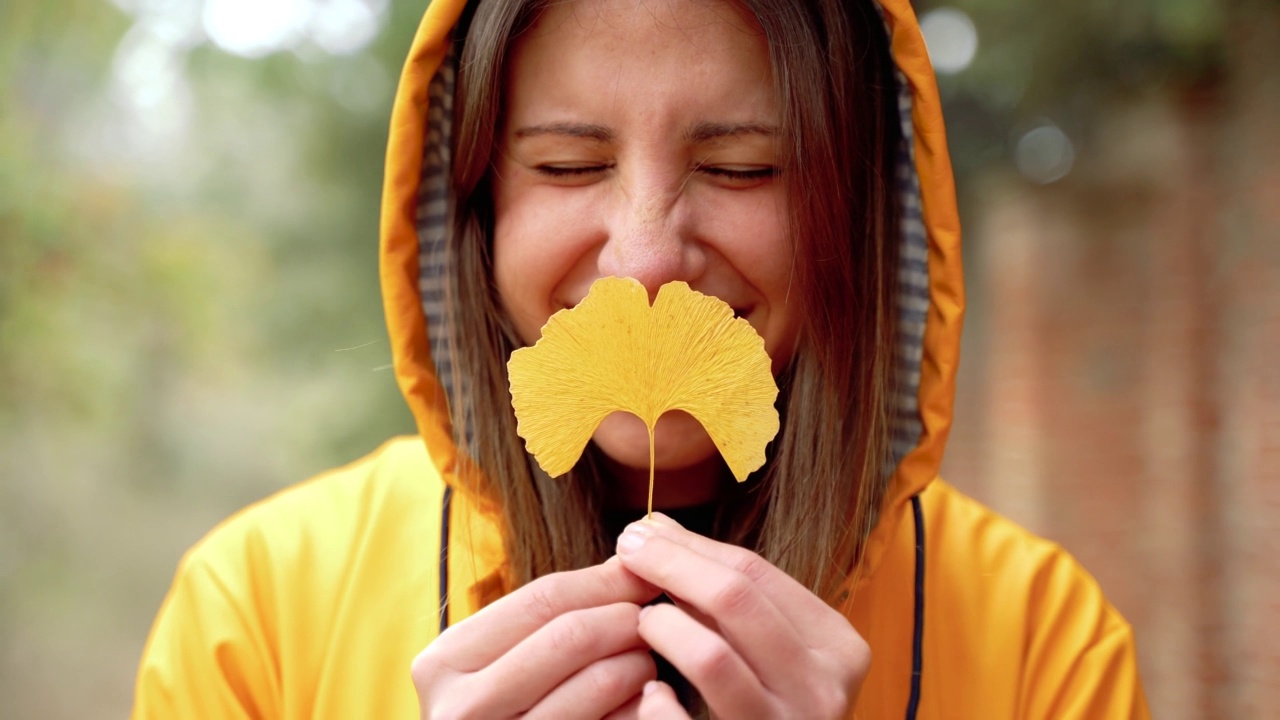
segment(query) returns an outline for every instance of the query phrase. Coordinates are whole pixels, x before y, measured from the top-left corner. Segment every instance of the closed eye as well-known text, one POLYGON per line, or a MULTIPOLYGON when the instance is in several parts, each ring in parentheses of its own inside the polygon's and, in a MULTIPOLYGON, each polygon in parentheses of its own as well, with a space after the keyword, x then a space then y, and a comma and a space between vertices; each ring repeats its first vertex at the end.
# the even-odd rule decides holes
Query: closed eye
POLYGON ((534 166, 535 172, 552 178, 569 178, 580 177, 602 172, 612 168, 612 165, 553 165, 545 164, 534 166))
POLYGON ((737 183, 759 182, 778 176, 778 168, 773 166, 749 167, 703 165, 698 168, 698 171, 707 175, 737 183))

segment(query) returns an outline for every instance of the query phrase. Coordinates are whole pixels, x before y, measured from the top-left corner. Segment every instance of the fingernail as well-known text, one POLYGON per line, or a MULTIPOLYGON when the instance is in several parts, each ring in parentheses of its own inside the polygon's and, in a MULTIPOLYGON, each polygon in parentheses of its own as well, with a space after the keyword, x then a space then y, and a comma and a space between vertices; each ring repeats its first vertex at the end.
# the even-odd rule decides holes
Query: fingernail
POLYGON ((632 525, 628 526, 622 535, 618 538, 617 545, 618 552, 621 554, 626 554, 634 552, 641 548, 652 534, 652 529, 637 523, 633 523, 632 525))
POLYGON ((648 696, 659 688, 659 682, 655 680, 650 680, 645 683, 642 690, 642 696, 648 696))
POLYGON ((669 526, 682 527, 680 524, 673 519, 660 512, 653 512, 652 519, 655 524, 661 524, 669 526))
POLYGON ((645 615, 651 610, 652 606, 651 605, 647 605, 640 608, 638 615, 638 619, 642 620, 645 615))

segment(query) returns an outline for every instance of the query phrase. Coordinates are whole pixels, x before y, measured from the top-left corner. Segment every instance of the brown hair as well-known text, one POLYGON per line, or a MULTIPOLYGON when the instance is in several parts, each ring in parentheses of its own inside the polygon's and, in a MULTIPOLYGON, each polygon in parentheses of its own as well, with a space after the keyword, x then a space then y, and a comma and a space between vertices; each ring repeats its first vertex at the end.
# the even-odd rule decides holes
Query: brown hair
MULTIPOLYGON (((750 547, 816 593, 828 598, 856 563, 885 491, 895 330, 898 227, 894 169, 900 138, 892 64, 882 19, 866 0, 737 0, 759 20, 769 44, 775 84, 782 110, 779 156, 788 199, 788 227, 797 256, 794 287, 800 298, 804 322, 793 360, 779 377, 782 430, 770 446, 767 464, 745 484, 725 491, 716 525, 718 538, 750 547)), ((490 256, 493 221, 490 171, 499 132, 507 53, 549 0, 480 0, 474 8, 461 53, 456 96, 453 175, 454 225, 450 243, 452 273, 446 291, 455 372, 459 378, 452 401, 456 433, 481 472, 470 480, 500 507, 513 580, 519 585, 546 573, 602 562, 612 550, 599 521, 604 502, 601 464, 591 450, 567 477, 549 479, 528 457, 516 432, 504 362, 520 344, 500 308, 490 256)))

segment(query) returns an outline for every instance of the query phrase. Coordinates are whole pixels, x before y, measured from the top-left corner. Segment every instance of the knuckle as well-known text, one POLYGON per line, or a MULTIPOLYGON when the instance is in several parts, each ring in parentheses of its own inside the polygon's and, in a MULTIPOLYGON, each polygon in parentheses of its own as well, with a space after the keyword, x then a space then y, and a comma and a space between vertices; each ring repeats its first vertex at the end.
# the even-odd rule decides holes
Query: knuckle
POLYGON ((831 686, 815 690, 806 701, 813 709, 816 717, 827 718, 840 718, 845 717, 849 708, 849 694, 844 688, 831 686))
POLYGON ((716 616, 731 615, 744 612, 752 607, 756 600, 756 587, 746 575, 735 573, 732 577, 717 589, 710 600, 712 615, 716 616))
POLYGON ((837 718, 846 716, 856 697, 870 663, 870 652, 869 645, 856 632, 853 640, 844 644, 844 650, 836 658, 826 661, 827 672, 818 674, 829 678, 830 682, 817 683, 806 691, 806 701, 815 711, 815 717, 837 718))
POLYGON ((640 615, 642 609, 641 606, 631 603, 623 603, 616 606, 618 617, 611 621, 617 626, 626 629, 630 631, 628 635, 629 639, 639 639, 639 626, 642 621, 640 615))
POLYGON ((553 648, 557 652, 573 655, 585 653, 591 648, 592 634, 584 621, 574 613, 557 618, 550 627, 550 642, 553 648))
POLYGON ((854 642, 850 643, 849 656, 849 660, 852 673, 855 677, 859 678, 866 673, 870 666, 871 660, 871 650, 869 644, 860 636, 856 635, 854 642))
POLYGON ((712 644, 696 654, 690 664, 692 677, 704 683, 716 683, 728 676, 733 666, 733 655, 727 644, 722 642, 712 644))
POLYGON ((772 566, 763 558, 759 555, 746 549, 738 548, 734 553, 729 564, 734 569, 753 582, 759 582, 765 579, 772 566))
POLYGON ((624 669, 617 664, 595 663, 586 670, 587 691, 595 702, 603 702, 615 698, 620 698, 625 694, 629 695, 632 684, 631 679, 624 674, 624 669))
POLYGON ((597 581, 609 589, 610 593, 620 596, 625 594, 631 583, 628 581, 634 577, 620 562, 589 568, 588 571, 598 576, 597 581))
POLYGON ((554 587, 554 577, 546 576, 538 579, 526 586, 522 601, 523 610, 531 619, 540 624, 544 624, 551 621, 557 616, 554 587))
POLYGON ((840 634, 838 639, 833 639, 831 645, 824 649, 819 649, 829 660, 839 672, 842 677, 852 682, 860 680, 869 669, 871 661, 871 650, 869 644, 854 630, 850 628, 848 634, 840 634))
POLYGON ((421 687, 430 683, 440 672, 440 664, 430 645, 413 659, 410 666, 411 674, 416 686, 421 687))

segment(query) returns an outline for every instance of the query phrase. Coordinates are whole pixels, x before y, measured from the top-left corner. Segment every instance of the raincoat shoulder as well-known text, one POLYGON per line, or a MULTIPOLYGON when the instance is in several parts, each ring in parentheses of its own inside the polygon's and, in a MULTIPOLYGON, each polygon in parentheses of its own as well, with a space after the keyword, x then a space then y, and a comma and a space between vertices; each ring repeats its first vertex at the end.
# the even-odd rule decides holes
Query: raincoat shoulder
POLYGON ((1106 599, 1096 581, 1060 546, 1032 534, 938 479, 907 505, 879 565, 861 583, 851 597, 848 617, 872 648, 872 666, 861 692, 857 717, 902 717, 915 695, 915 718, 1150 718, 1138 673, 1136 648, 1131 627, 1106 599))
POLYGON ((184 556, 148 639, 136 681, 133 719, 219 718, 417 717, 418 704, 409 673, 410 661, 436 636, 440 526, 444 486, 418 438, 394 440, 360 461, 281 492, 230 517, 184 556))

